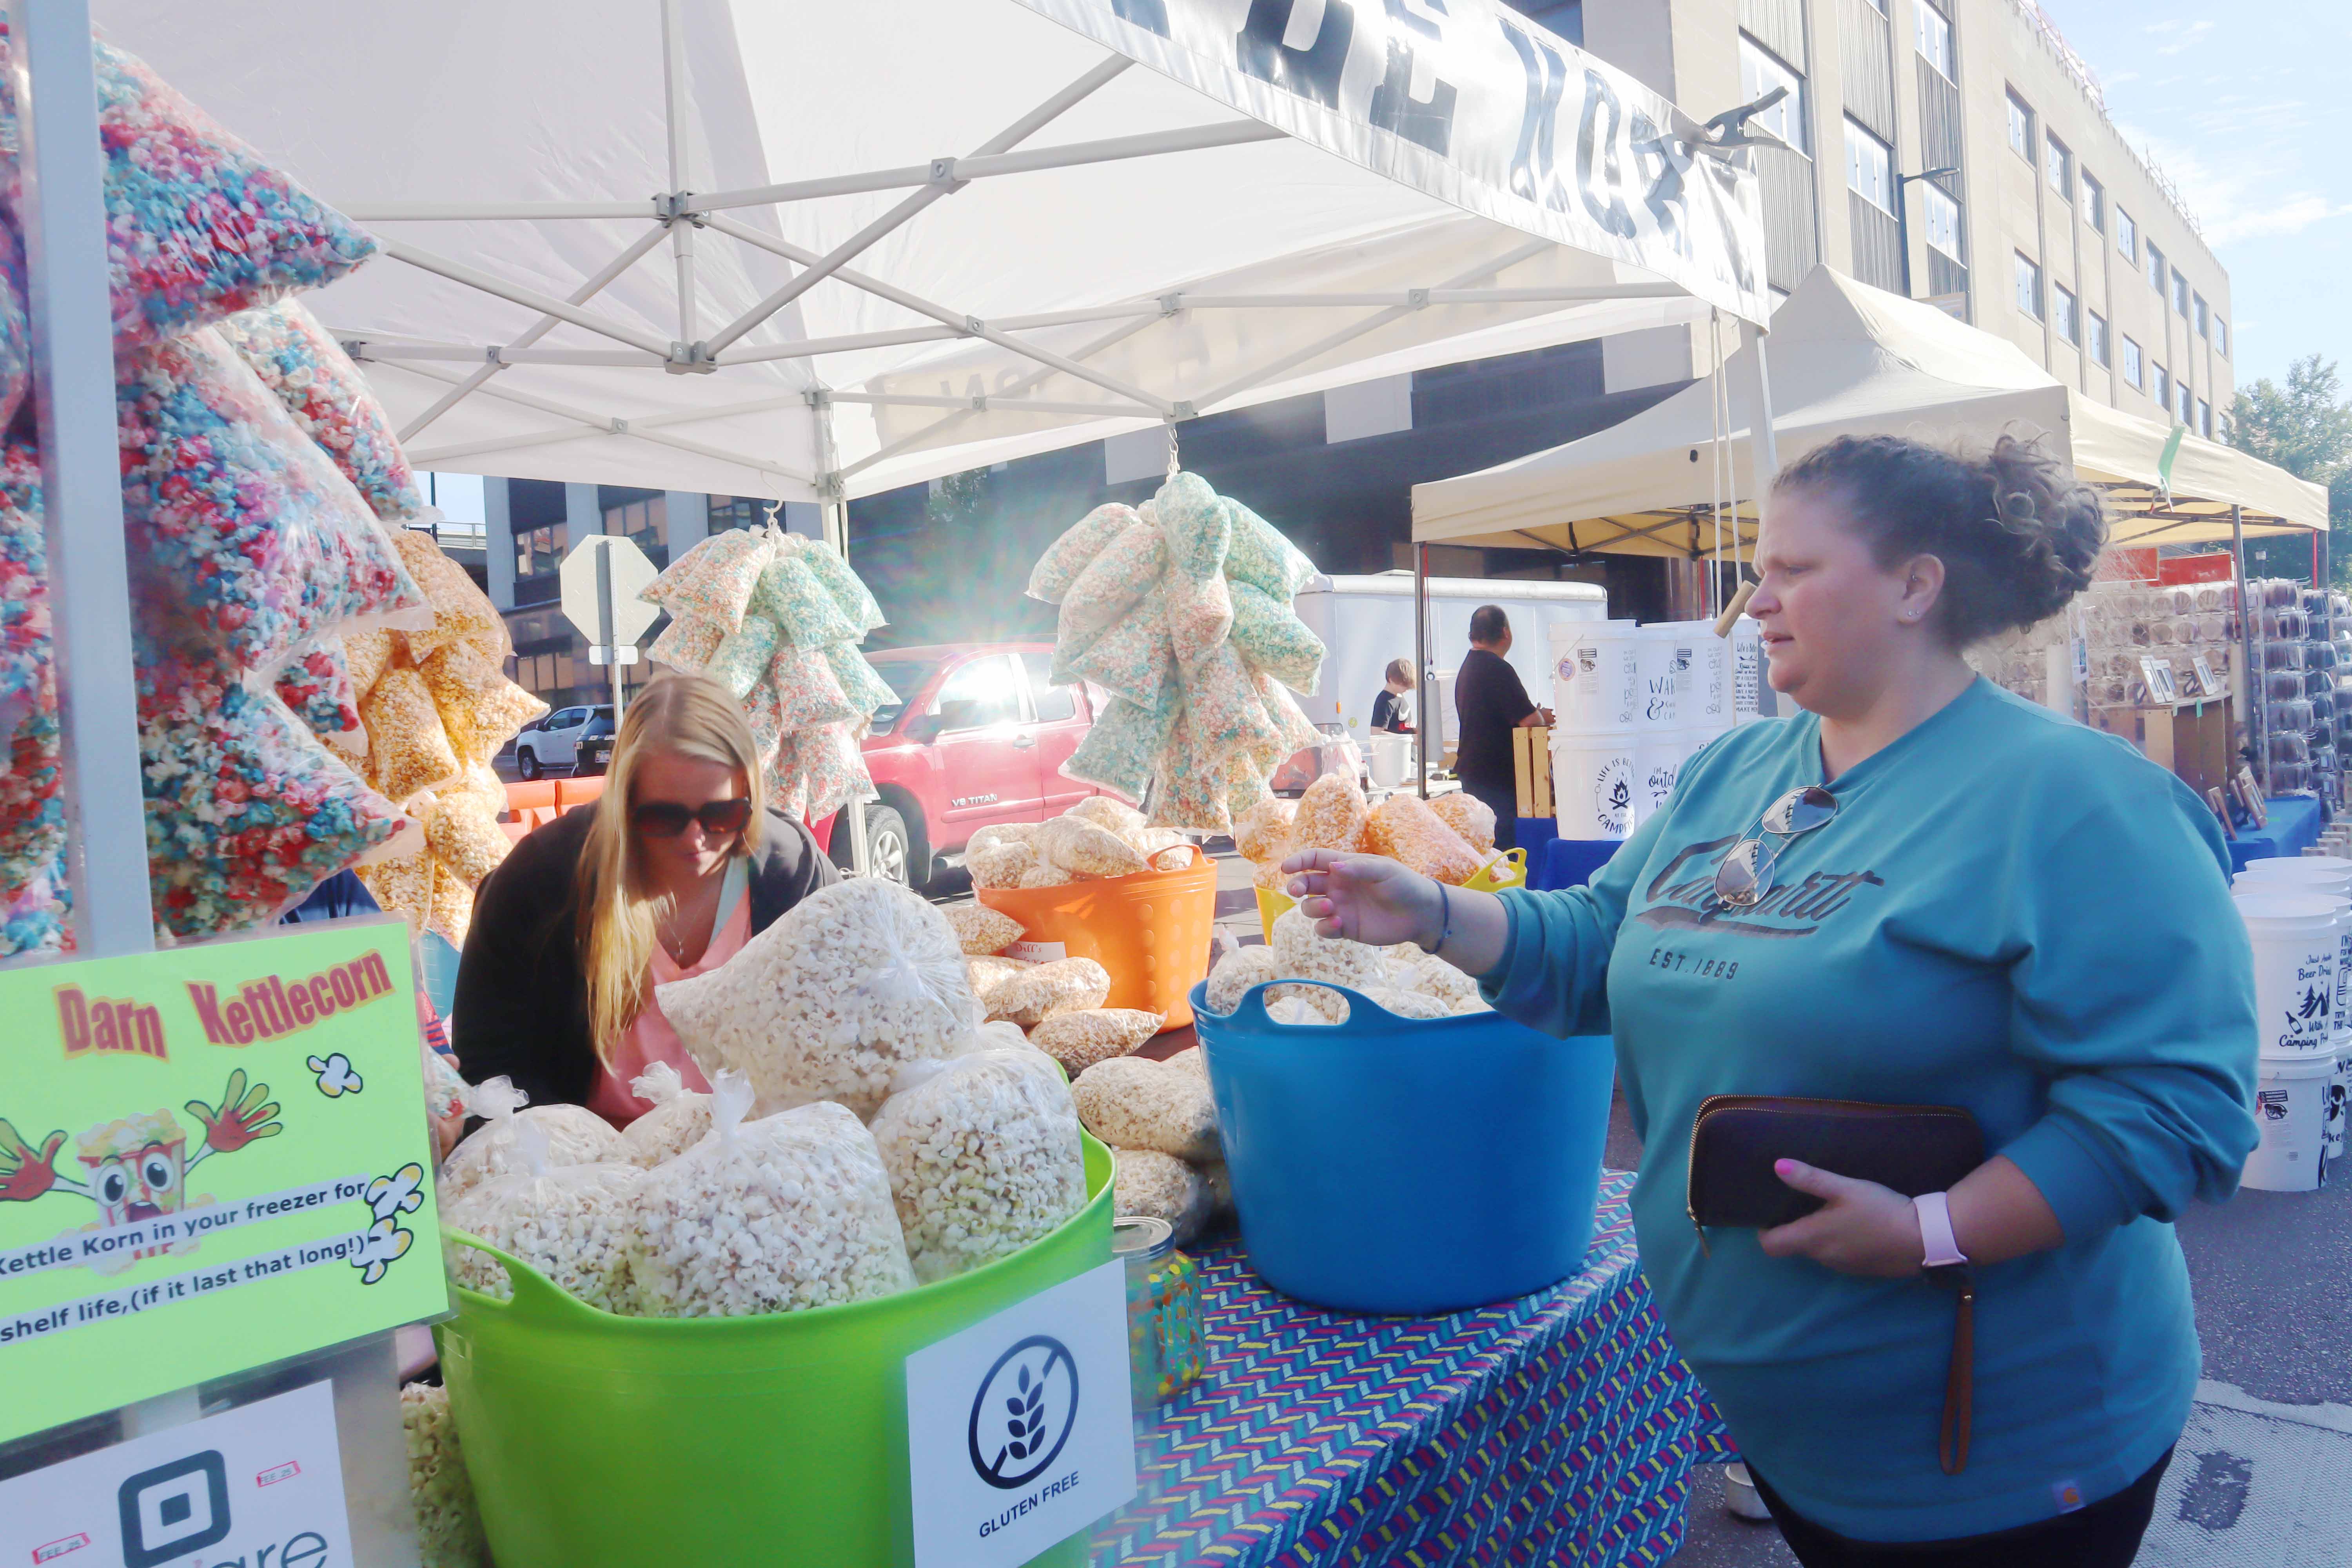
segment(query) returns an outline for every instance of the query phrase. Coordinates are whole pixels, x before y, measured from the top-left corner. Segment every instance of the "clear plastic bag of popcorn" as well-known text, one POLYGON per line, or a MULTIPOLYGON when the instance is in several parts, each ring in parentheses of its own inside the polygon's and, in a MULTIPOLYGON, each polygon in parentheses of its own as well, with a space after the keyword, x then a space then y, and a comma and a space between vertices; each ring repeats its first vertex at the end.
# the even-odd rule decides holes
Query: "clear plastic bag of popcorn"
POLYGON ((820 540, 804 540, 799 547, 799 559, 832 598, 856 633, 852 641, 862 640, 865 634, 887 624, 870 589, 830 543, 820 540))
POLYGON ((914 1288, 916 1282, 885 1167, 873 1137, 856 1115, 840 1104, 821 1101, 751 1121, 752 1087, 738 1074, 723 1073, 714 1079, 711 1135, 679 1157, 643 1173, 635 1211, 638 1221, 628 1256, 636 1309, 645 1317, 730 1317, 788 1311, 880 1298, 914 1288))
POLYGON ((526 724, 549 713, 547 703, 504 677, 502 660, 469 640, 446 643, 416 668, 433 700, 454 752, 469 764, 486 764, 507 746, 526 724))
POLYGON ((1052 862, 1041 859, 1023 872, 1018 886, 1024 889, 1034 889, 1064 886, 1087 879, 1085 873, 1072 872, 1052 862))
POLYGON ((469 1110, 483 1118, 483 1124, 455 1147, 438 1173, 441 1202, 448 1205, 488 1179, 513 1174, 524 1168, 518 1147, 517 1132, 526 1122, 536 1127, 548 1140, 542 1161, 550 1167, 624 1162, 619 1135, 603 1118, 581 1106, 563 1105, 527 1108, 528 1096, 502 1075, 476 1085, 469 1110))
POLYGON ((1056 640, 1074 642, 1097 635, 1129 615, 1151 589, 1159 584, 1169 565, 1167 544, 1159 528, 1139 521, 1117 535, 1077 575, 1060 602, 1056 640))
POLYGON ((1221 759, 1237 751, 1271 753, 1279 750, 1279 730, 1265 708, 1250 675, 1232 646, 1221 643, 1183 671, 1187 727, 1205 753, 1221 759))
POLYGON ((1322 642, 1288 606, 1247 584, 1234 584, 1232 588, 1233 619, 1230 636, 1234 648, 1246 663, 1296 690, 1311 693, 1318 688, 1326 651, 1322 642))
POLYGON ((897 695, 862 654, 847 644, 835 644, 823 650, 833 675, 854 715, 860 720, 869 717, 879 708, 898 702, 897 695))
POLYGON ((1254 673, 1253 681, 1265 711, 1275 725, 1276 736, 1275 754, 1265 770, 1270 773, 1282 761, 1301 751, 1320 747, 1326 739, 1306 717, 1288 690, 1264 673, 1254 673))
POLYGON ((632 1093, 651 1107, 621 1131, 620 1135, 625 1159, 641 1169, 649 1169, 674 1159, 694 1147, 711 1130, 711 1093, 691 1088, 676 1066, 657 1061, 631 1081, 632 1093))
POLYGON ((1099 1008, 1108 1001, 1111 981, 1106 970, 1093 959, 1077 957, 1029 964, 990 987, 985 1008, 987 1016, 1015 1024, 1024 1028, 1033 1027, 1058 1013, 1099 1008))
POLYGON ((424 809, 425 840, 428 855, 470 889, 478 889, 483 878, 503 862, 512 847, 495 817, 505 805, 502 786, 492 802, 483 785, 484 777, 496 786, 496 775, 476 763, 456 785, 436 792, 424 809))
MULTIPOLYGON (((445 1207, 444 1223, 475 1236, 527 1264, 573 1298, 602 1311, 625 1314, 631 1310, 627 1251, 635 1225, 631 1206, 644 1173, 636 1164, 616 1162, 554 1167, 548 1163, 548 1131, 541 1125, 525 1121, 515 1126, 513 1152, 519 1169, 476 1184, 445 1207)), ((499 1261, 477 1248, 453 1243, 447 1249, 450 1271, 456 1282, 502 1300, 512 1296, 511 1279, 499 1261)))
POLYGON ((1159 707, 1171 684, 1178 679, 1175 653, 1169 634, 1166 596, 1162 589, 1155 586, 1144 595, 1132 611, 1092 637, 1058 647, 1053 668, 1056 685, 1089 680, 1116 695, 1148 708, 1159 707))
POLYGON ((1201 1077, 1146 1058, 1120 1056, 1099 1062, 1081 1073, 1070 1087, 1080 1119, 1097 1138, 1117 1149, 1153 1150, 1190 1161, 1221 1158, 1222 1149, 1214 1103, 1207 1083, 1201 1077))
POLYGON ((1248 584, 1283 605, 1287 605, 1316 574, 1314 563, 1276 529, 1244 505, 1227 497, 1223 500, 1230 523, 1230 540, 1223 565, 1224 574, 1233 583, 1248 584))
POLYGON ((691 673, 705 672, 730 635, 728 629, 704 618, 674 619, 656 637, 646 654, 652 662, 691 673))
POLYGON ((274 693, 310 731, 345 755, 363 757, 367 742, 350 674, 341 655, 340 639, 330 637, 303 645, 278 671, 273 683, 274 693))
POLYGON ((996 1016, 992 1010, 992 998, 996 987, 1034 965, 1029 961, 995 955, 971 955, 967 957, 965 965, 968 983, 984 1018, 993 1021, 996 1016))
POLYGON ((946 906, 942 911, 955 933, 962 952, 969 955, 994 955, 1022 938, 1026 929, 1013 917, 980 904, 946 906))
POLYGON ((1162 752, 1179 729, 1183 710, 1181 700, 1171 694, 1159 710, 1150 710, 1116 696, 1060 770, 1070 779, 1094 784, 1132 798, 1142 798, 1151 785, 1162 752))
MULTIPOLYGON (((740 624, 774 548, 771 537, 761 531, 735 529, 706 537, 676 560, 639 595, 643 600, 664 607, 679 625, 698 623, 703 628, 716 628, 722 637, 740 624)), ((708 631, 694 634, 698 643, 708 631)))
POLYGON ((1316 847, 1352 853, 1362 851, 1369 808, 1354 778, 1339 773, 1328 773, 1314 781, 1301 795, 1293 820, 1293 853, 1316 847))
POLYGON ((1428 802, 1430 808, 1463 838, 1472 850, 1484 854, 1494 849, 1496 816, 1492 809, 1466 791, 1456 790, 1433 796, 1428 802))
POLYGON ((405 634, 410 658, 420 662, 451 643, 468 643, 496 662, 512 650, 504 622, 481 589, 425 531, 398 527, 391 531, 394 544, 433 611, 431 626, 408 630, 405 634))
POLYGON ((1297 812, 1298 803, 1269 794, 1249 811, 1234 821, 1233 837, 1236 849, 1243 857, 1255 862, 1278 861, 1288 853, 1294 820, 1297 812))
POLYGON ((940 1064, 921 1064, 904 1072, 901 1086, 875 1115, 870 1129, 887 1173, 915 1277, 921 1284, 949 1278, 1017 1251, 1056 1228, 1086 1205, 1086 1183, 1078 1118, 1062 1071, 1040 1051, 1023 1048, 974 1050, 940 1064))
POLYGON ((489 1568, 490 1557, 446 1386, 411 1384, 403 1386, 400 1398, 408 1468, 410 1499, 415 1516, 420 1568, 489 1568))
POLYGON ((398 634, 389 630, 372 628, 342 633, 340 639, 355 700, 371 690, 385 670, 395 662, 394 640, 398 634))
POLYGON ((803 648, 818 649, 832 644, 858 642, 865 631, 854 625, 793 546, 797 542, 787 536, 778 540, 778 548, 761 573, 747 611, 751 615, 766 616, 777 625, 785 642, 803 648))
POLYGON ((1233 948, 1214 963, 1206 980, 1205 999, 1209 1010, 1219 1015, 1231 1014, 1252 987, 1286 978, 1271 946, 1254 945, 1233 948))
POLYGON ((462 775, 465 764, 452 745, 430 689, 419 671, 409 668, 388 668, 361 701, 361 715, 369 737, 368 775, 378 790, 394 802, 405 802, 421 792, 440 788, 462 775))
POLYGON ((818 726, 841 724, 864 716, 849 700, 835 673, 827 650, 782 645, 773 654, 765 678, 777 693, 780 726, 787 735, 818 726))
POLYGON ((943 915, 917 894, 880 878, 855 878, 809 895, 717 971, 658 987, 658 1004, 689 1053, 708 1076, 730 1068, 746 1074, 764 1111, 833 1100, 865 1117, 878 1108, 898 1069, 908 1062, 953 1055, 970 1030, 974 1004, 961 946, 943 915))
POLYGON ((1381 949, 1343 938, 1328 938, 1317 935, 1314 923, 1297 908, 1284 911, 1274 923, 1270 946, 1285 977, 1315 980, 1360 990, 1384 985, 1386 974, 1381 949))
POLYGON ((437 863, 421 847, 416 853, 385 858, 360 864, 353 870, 384 911, 408 919, 413 931, 419 934, 428 928, 431 915, 434 876, 437 863))
POLYGON ((1170 630, 1179 660, 1188 666, 1225 637, 1234 619, 1229 587, 1223 571, 1231 542, 1232 521, 1222 500, 1201 476, 1181 471, 1169 479, 1153 497, 1154 518, 1169 547, 1168 584, 1170 630))
POLYGON ((769 616, 747 614, 740 625, 725 637, 711 654, 702 672, 725 686, 739 700, 765 679, 782 637, 781 627, 769 616))
POLYGON ((1025 591, 1028 596, 1053 605, 1060 605, 1079 575, 1115 539, 1141 521, 1132 507, 1114 501, 1097 508, 1055 540, 1034 565, 1025 591))
POLYGON ((1030 1033, 1028 1043, 1057 1063, 1073 1078, 1101 1061, 1131 1054, 1155 1037, 1164 1020, 1162 1015, 1141 1009, 1099 1008, 1061 1012, 1044 1019, 1030 1033))
POLYGON ((230 344, 280 401, 298 425, 323 448, 383 521, 393 522, 416 516, 425 503, 386 413, 363 376, 330 332, 298 301, 289 299, 228 317, 220 328, 230 344))
POLYGON ((1188 1162, 1158 1151, 1115 1149, 1115 1205, 1118 1215, 1151 1217, 1165 1221, 1173 1228, 1172 1246, 1184 1246, 1196 1237, 1214 1215, 1214 1199, 1202 1172, 1188 1162))
POLYGON ((1148 862, 1118 832, 1076 815, 1066 815, 1045 821, 1030 844, 1041 859, 1070 872, 1107 879, 1134 875, 1148 869, 1148 862))
POLYGON ((1482 865, 1482 858, 1416 794, 1402 790, 1391 795, 1368 814, 1365 838, 1371 851, 1395 859, 1421 874, 1457 887, 1476 874, 1482 865))
POLYGON ((1034 848, 1027 842, 1011 841, 986 844, 967 849, 966 867, 976 888, 1003 889, 1020 887, 1024 876, 1040 864, 1034 848))
MULTIPOLYGON (((1068 809, 1064 816, 1091 823, 1127 839, 1150 832, 1144 814, 1136 808, 1110 796, 1096 795, 1087 797, 1068 809)), ((1167 845, 1158 843, 1148 847, 1138 844, 1139 852, 1148 854, 1167 845)))

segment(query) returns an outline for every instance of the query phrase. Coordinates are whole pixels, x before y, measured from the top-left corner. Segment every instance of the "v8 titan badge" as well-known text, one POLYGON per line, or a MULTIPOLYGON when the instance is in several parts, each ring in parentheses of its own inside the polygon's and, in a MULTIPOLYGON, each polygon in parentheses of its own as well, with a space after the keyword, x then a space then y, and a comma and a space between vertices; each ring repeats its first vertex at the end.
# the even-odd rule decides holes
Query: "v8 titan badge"
POLYGON ((910 1519, 916 1568, 1016 1568, 1129 1502, 1136 1492, 1123 1265, 1113 1262, 1035 1295, 907 1358, 910 1519))

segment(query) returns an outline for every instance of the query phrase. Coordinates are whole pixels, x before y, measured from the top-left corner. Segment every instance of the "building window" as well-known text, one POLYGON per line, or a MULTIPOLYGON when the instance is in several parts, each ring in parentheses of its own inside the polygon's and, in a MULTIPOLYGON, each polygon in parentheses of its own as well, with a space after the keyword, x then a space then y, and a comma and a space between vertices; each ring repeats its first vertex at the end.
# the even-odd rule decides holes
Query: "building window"
POLYGON ((2123 339, 2123 358, 2122 372, 2125 382, 2136 389, 2144 388, 2144 366, 2141 346, 2126 334, 2123 339))
POLYGON ((2175 268, 2171 274, 2172 296, 2175 310, 2184 320, 2190 316, 2190 291, 2186 277, 2175 268))
POLYGON ((2103 185, 2094 177, 2085 173, 2081 179, 2083 196, 2082 209, 2084 221, 2095 232, 2104 233, 2106 226, 2105 212, 2105 195, 2103 185))
POLYGON ((657 562, 663 558, 666 496, 656 495, 604 508, 604 530, 606 534, 627 537, 657 562))
POLYGON ((1926 238, 1928 246, 1956 263, 1965 263, 1961 237, 1959 204, 1932 181, 1919 182, 1922 192, 1926 238))
POLYGON ((2178 385, 2178 416, 2180 423, 2194 428, 2193 416, 2194 405, 2191 386, 2184 380, 2178 385))
POLYGON ((736 529, 755 530, 765 526, 770 507, 776 504, 762 498, 744 496, 711 495, 707 501, 708 528, 711 535, 736 529))
POLYGON ((2007 119, 2009 141, 2013 152, 2030 163, 2033 162, 2034 117, 2033 112, 2012 89, 2007 95, 2007 119))
POLYGON ((1580 47, 1585 47, 1581 0, 1568 0, 1564 3, 1544 3, 1540 0, 1530 0, 1515 7, 1522 14, 1553 34, 1580 47))
POLYGON ((2072 202, 2074 194, 2074 159, 2070 149, 2053 136, 2045 136, 2043 143, 2045 174, 2052 190, 2063 201, 2072 202))
POLYGON ((1849 116, 1844 120, 1844 136, 1849 189, 1873 205, 1891 215, 1894 209, 1891 149, 1849 116))
POLYGON ((554 573, 559 568, 565 546, 565 524, 556 523, 540 527, 514 536, 517 552, 516 574, 518 577, 537 576, 554 573))
POLYGON ((2192 296, 2193 313, 2196 331, 2200 337, 2210 338, 2210 319, 2207 302, 2200 293, 2192 296))
POLYGON ((2019 253, 2014 256, 2016 304, 2021 313, 2033 320, 2041 320, 2043 314, 2042 270, 2037 264, 2019 253))
POLYGON ((2153 387, 2152 395, 2156 402, 2169 415, 2172 402, 2171 383, 2168 374, 2162 366, 2154 366, 2152 370, 2153 387))
POLYGON ((2110 364, 2110 342, 2109 325, 2106 320, 2095 311, 2087 313, 2087 336, 2085 347, 2093 363, 2103 367, 2110 364))
POLYGON ((1743 101, 1752 102, 1777 88, 1785 88, 1788 95, 1771 109, 1754 118, 1751 123, 1770 132, 1798 150, 1810 154, 1809 119, 1804 108, 1805 84, 1803 77, 1744 32, 1739 38, 1743 101))
POLYGON ((1948 81, 1956 81, 1952 25, 1947 17, 1926 0, 1914 0, 1915 38, 1918 55, 1948 81))
POLYGON ((1881 15, 1885 16, 1888 13, 1886 0, 1864 0, 1864 3, 1881 15))
POLYGON ((2214 351, 2226 358, 2229 353, 2227 322, 2217 314, 2212 318, 2214 351))
POLYGON ((2118 207, 2116 213, 2116 241, 2119 252, 2136 262, 2138 258, 2138 237, 2136 223, 2127 212, 2118 207))
POLYGON ((2151 240, 2146 247, 2146 271, 2150 285, 2161 295, 2164 290, 2167 268, 2164 252, 2151 240))
POLYGON ((2200 435, 2208 439, 2213 438, 2212 413, 2210 402, 2200 398, 2196 404, 2197 422, 2195 427, 2200 435))
POLYGON ((2063 286, 2053 286, 2051 294, 2053 325, 2057 336, 2068 343, 2078 343, 2080 339, 2080 321, 2076 297, 2063 286))

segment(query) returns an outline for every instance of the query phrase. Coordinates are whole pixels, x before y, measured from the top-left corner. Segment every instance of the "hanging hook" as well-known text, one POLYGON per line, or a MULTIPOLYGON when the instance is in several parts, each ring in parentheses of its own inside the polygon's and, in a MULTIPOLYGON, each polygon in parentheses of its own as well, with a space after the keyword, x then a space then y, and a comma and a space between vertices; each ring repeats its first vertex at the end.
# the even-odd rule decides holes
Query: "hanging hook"
POLYGON ((1179 441, 1176 420, 1171 416, 1165 422, 1167 455, 1166 478, 1171 481, 1179 475, 1180 468, 1179 441))

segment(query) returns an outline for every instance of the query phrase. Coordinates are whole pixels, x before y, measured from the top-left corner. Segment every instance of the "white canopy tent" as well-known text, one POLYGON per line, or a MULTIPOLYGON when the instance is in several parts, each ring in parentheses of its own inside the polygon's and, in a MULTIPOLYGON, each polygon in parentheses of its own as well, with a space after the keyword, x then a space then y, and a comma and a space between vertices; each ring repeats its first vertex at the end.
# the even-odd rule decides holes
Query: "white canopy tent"
POLYGON ((1759 321, 1765 310, 1754 179, 1662 99, 1488 0, 1344 7, 1202 0, 425 0, 396 7, 264 0, 96 0, 97 21, 193 99, 372 229, 389 256, 310 301, 364 362, 420 467, 811 500, 852 497, 1084 440, 1440 363, 1725 313, 1759 321))
POLYGON ((1638 83, 1488 0, 1318 5, 1307 0, 423 0, 397 6, 284 0, 26 0, 16 15, 32 81, 26 221, 76 843, 78 916, 86 952, 136 951, 150 942, 137 796, 89 791, 136 776, 112 438, 93 111, 80 40, 91 18, 191 99, 375 231, 387 256, 310 301, 362 360, 419 467, 824 501, 837 542, 848 497, 1122 432, 1414 368, 1721 314, 1754 329, 1766 314, 1759 204, 1739 113, 1702 129, 1638 83))
MULTIPOLYGON (((2326 490, 2229 447, 2183 434, 2167 467, 2169 427, 2095 403, 2053 378, 2007 340, 1958 322, 1937 308, 1886 293, 1821 267, 1779 309, 1772 320, 1770 409, 1780 451, 1791 458, 1841 435, 1987 439, 2004 431, 2042 437, 2083 476, 2108 490, 2116 544, 2210 542, 2231 538, 2233 508, 2250 534, 2305 532, 2326 527, 2326 490)), ((1415 541, 1704 558, 1717 553, 1716 504, 1724 489, 1711 460, 1723 442, 1732 476, 1720 539, 1722 559, 1744 559, 1756 536, 1758 470, 1745 438, 1753 422, 1743 349, 1727 364, 1729 418, 1715 405, 1716 386, 1703 380, 1612 428, 1479 472, 1413 488, 1415 541)))

